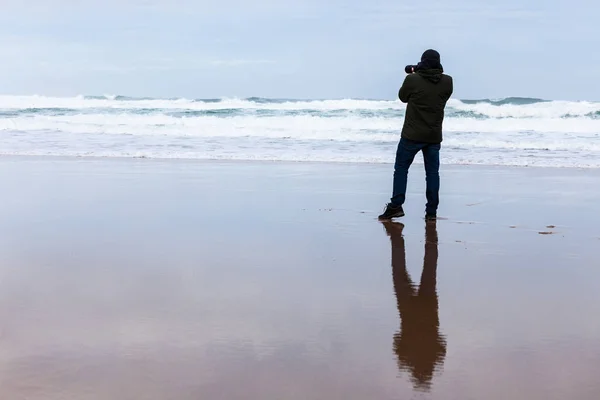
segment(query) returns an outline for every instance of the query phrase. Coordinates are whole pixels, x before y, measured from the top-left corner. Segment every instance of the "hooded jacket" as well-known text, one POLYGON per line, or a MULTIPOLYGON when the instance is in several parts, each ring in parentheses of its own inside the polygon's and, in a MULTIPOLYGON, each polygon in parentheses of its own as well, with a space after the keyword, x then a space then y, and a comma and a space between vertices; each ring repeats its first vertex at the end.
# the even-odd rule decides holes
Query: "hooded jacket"
POLYGON ((402 133, 402 138, 425 143, 439 144, 443 141, 442 128, 444 117, 444 111, 446 104, 453 92, 453 81, 452 77, 443 73, 443 68, 439 61, 439 53, 429 50, 423 54, 422 60, 416 67, 414 73, 407 75, 398 93, 399 99, 407 105, 402 133), (433 56, 427 52, 434 52, 433 56))

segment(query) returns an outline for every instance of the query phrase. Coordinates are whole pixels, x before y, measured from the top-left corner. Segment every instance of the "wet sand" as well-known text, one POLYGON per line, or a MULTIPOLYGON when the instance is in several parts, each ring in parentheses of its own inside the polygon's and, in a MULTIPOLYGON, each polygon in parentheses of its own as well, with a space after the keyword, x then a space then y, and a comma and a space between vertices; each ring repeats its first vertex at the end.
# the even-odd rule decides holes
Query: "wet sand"
POLYGON ((385 165, 353 165, 20 158, 0 158, 0 399, 56 400, 143 399, 488 399, 600 399, 600 216, 600 171, 448 166, 443 168, 441 221, 425 225, 422 166, 416 165, 410 175, 406 218, 384 225, 375 219, 389 196, 392 167, 385 165))

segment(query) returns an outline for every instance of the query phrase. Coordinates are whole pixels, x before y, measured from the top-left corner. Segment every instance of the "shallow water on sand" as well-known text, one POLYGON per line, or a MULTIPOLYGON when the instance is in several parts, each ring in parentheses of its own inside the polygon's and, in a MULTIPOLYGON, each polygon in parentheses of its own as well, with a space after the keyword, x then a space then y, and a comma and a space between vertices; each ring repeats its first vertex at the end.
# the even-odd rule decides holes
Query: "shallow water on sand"
POLYGON ((1 160, 4 189, 0 213, 0 398, 29 399, 380 399, 417 398, 446 399, 596 399, 600 397, 600 273, 596 250, 600 239, 592 211, 600 196, 592 183, 598 178, 586 172, 453 168, 443 173, 443 219, 432 225, 421 220, 422 186, 418 172, 412 175, 404 223, 379 223, 375 218, 387 194, 389 167, 268 164, 244 164, 20 159, 1 160), (555 195, 557 181, 562 193, 555 195))

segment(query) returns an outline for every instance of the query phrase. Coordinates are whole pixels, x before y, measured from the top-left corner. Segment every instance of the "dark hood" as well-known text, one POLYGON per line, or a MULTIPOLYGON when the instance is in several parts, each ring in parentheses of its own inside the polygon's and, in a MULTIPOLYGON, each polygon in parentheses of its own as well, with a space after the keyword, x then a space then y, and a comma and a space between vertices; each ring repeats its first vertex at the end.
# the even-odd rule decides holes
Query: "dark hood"
POLYGON ((443 72, 443 67, 440 61, 440 55, 436 50, 430 49, 424 52, 421 58, 421 61, 416 65, 415 71, 424 78, 434 83, 438 83, 441 79, 441 75, 443 72))
POLYGON ((438 68, 420 69, 418 68, 416 72, 422 77, 425 79, 434 83, 438 83, 441 79, 443 72, 443 68, 438 68))

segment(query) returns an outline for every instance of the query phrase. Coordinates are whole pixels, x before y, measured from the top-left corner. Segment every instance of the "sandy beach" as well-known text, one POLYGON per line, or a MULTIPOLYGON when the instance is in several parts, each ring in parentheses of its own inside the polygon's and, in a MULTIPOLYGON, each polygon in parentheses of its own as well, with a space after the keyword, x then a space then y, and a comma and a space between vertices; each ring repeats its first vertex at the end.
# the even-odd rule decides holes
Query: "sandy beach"
POLYGON ((0 162, 0 398, 36 400, 290 399, 464 399, 591 400, 600 398, 600 218, 600 171, 591 169, 443 166, 440 220, 434 225, 424 223, 424 183, 422 166, 415 165, 410 174, 405 217, 390 225, 376 221, 391 193, 391 165, 260 162, 218 162, 30 157, 1 157, 0 162))

